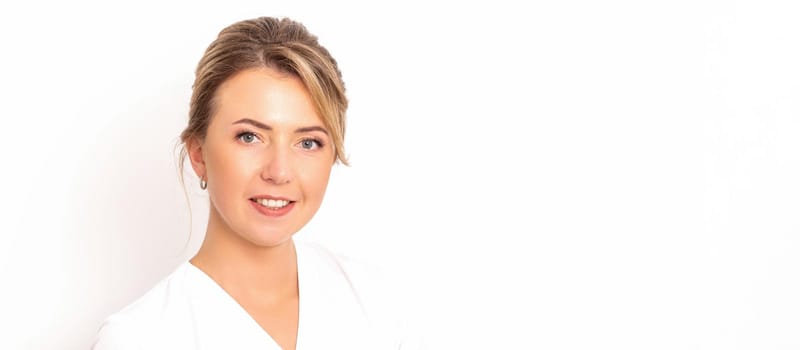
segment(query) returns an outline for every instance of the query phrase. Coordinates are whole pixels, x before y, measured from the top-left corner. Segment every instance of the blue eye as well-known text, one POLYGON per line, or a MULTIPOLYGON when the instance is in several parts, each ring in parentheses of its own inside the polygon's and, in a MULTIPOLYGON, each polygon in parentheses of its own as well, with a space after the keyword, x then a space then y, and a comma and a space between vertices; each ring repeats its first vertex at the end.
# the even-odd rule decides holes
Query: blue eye
POLYGON ((250 132, 242 132, 237 135, 237 138, 243 142, 248 144, 253 143, 258 140, 255 134, 250 132))
POLYGON ((322 143, 319 141, 315 139, 304 139, 300 142, 300 146, 304 149, 309 150, 314 150, 314 149, 322 147, 322 143))

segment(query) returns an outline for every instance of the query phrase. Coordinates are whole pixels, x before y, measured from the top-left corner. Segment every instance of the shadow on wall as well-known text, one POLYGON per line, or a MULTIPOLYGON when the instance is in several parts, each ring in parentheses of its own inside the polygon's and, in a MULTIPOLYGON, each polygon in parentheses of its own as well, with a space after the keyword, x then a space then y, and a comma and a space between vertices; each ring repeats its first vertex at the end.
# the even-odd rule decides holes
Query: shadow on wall
MULTIPOLYGON (((195 224, 190 236, 189 209, 176 168, 177 152, 173 153, 174 145, 185 121, 187 110, 184 82, 173 82, 134 102, 120 97, 123 104, 106 118, 77 158, 80 164, 71 184, 73 206, 67 209, 64 254, 56 272, 66 284, 53 289, 53 297, 60 300, 53 319, 40 343, 31 348, 90 348, 95 334, 103 319, 137 298, 198 249, 204 232, 195 224)), ((208 216, 205 194, 198 189, 193 175, 190 170, 186 177, 186 190, 193 203, 192 212, 194 222, 204 222, 208 216)), ((104 113, 89 111, 95 118, 104 113)))

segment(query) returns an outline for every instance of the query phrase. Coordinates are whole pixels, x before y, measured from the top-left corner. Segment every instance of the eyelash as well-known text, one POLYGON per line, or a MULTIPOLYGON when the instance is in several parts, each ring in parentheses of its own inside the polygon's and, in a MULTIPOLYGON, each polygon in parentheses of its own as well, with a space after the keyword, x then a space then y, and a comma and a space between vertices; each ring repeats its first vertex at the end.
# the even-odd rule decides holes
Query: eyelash
MULTIPOLYGON (((247 131, 238 132, 236 136, 237 140, 241 141, 246 144, 250 144, 255 142, 255 140, 259 140, 258 136, 255 133, 247 131), (243 137, 247 135, 252 135, 255 139, 251 142, 247 142, 243 140, 243 137)), ((310 137, 306 138, 303 138, 299 143, 301 144, 307 141, 311 141, 316 143, 317 145, 317 149, 322 148, 326 145, 325 144, 322 140, 316 138, 310 137)))
POLYGON ((237 132, 236 138, 246 144, 250 144, 259 139, 257 135, 255 133, 247 131, 243 131, 238 133, 237 132), (252 142, 247 142, 242 139, 243 135, 244 137, 246 135, 251 135, 253 136, 255 140, 252 142))
POLYGON ((301 146, 304 142, 309 141, 311 141, 316 143, 317 145, 316 149, 319 149, 324 147, 324 143, 320 140, 316 138, 305 138, 300 141, 301 146))

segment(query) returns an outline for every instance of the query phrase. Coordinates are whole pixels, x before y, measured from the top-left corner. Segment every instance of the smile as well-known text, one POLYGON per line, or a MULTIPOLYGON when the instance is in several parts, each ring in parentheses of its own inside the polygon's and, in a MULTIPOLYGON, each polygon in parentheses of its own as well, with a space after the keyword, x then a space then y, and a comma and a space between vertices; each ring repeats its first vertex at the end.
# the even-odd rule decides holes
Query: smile
POLYGON ((297 202, 285 199, 259 198, 251 198, 250 201, 252 206, 256 211, 265 216, 274 218, 281 217, 291 212, 297 202))
POLYGON ((256 198, 252 198, 251 201, 255 202, 268 209, 277 210, 285 207, 292 202, 287 200, 280 200, 261 198, 262 199, 256 198))

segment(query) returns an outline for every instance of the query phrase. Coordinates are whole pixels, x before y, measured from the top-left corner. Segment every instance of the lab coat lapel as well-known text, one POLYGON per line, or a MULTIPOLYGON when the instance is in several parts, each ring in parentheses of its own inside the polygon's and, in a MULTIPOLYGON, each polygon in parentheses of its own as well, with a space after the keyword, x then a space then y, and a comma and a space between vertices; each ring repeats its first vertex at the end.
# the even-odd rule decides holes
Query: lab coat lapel
POLYGON ((297 345, 297 350, 323 349, 334 348, 338 342, 335 338, 337 330, 341 329, 342 325, 337 323, 341 320, 331 320, 329 309, 334 301, 329 298, 329 285, 325 285, 323 281, 324 277, 322 264, 314 247, 299 241, 295 241, 298 263, 299 297, 299 321, 297 345))
POLYGON ((298 303, 299 307, 298 314, 298 331, 296 345, 296 350, 313 349, 317 348, 313 342, 310 341, 314 339, 314 328, 315 324, 311 318, 313 307, 314 294, 318 287, 318 279, 317 272, 309 263, 309 253, 304 244, 295 240, 295 249, 297 258, 298 280, 298 303))
POLYGON ((337 264, 318 252, 314 246, 296 241, 296 247, 298 263, 299 295, 299 324, 297 344, 297 350, 344 348, 353 349, 360 347, 351 347, 360 342, 363 335, 356 332, 357 326, 362 325, 363 319, 358 318, 360 308, 353 300, 349 290, 343 287, 341 279, 344 278, 337 264))

